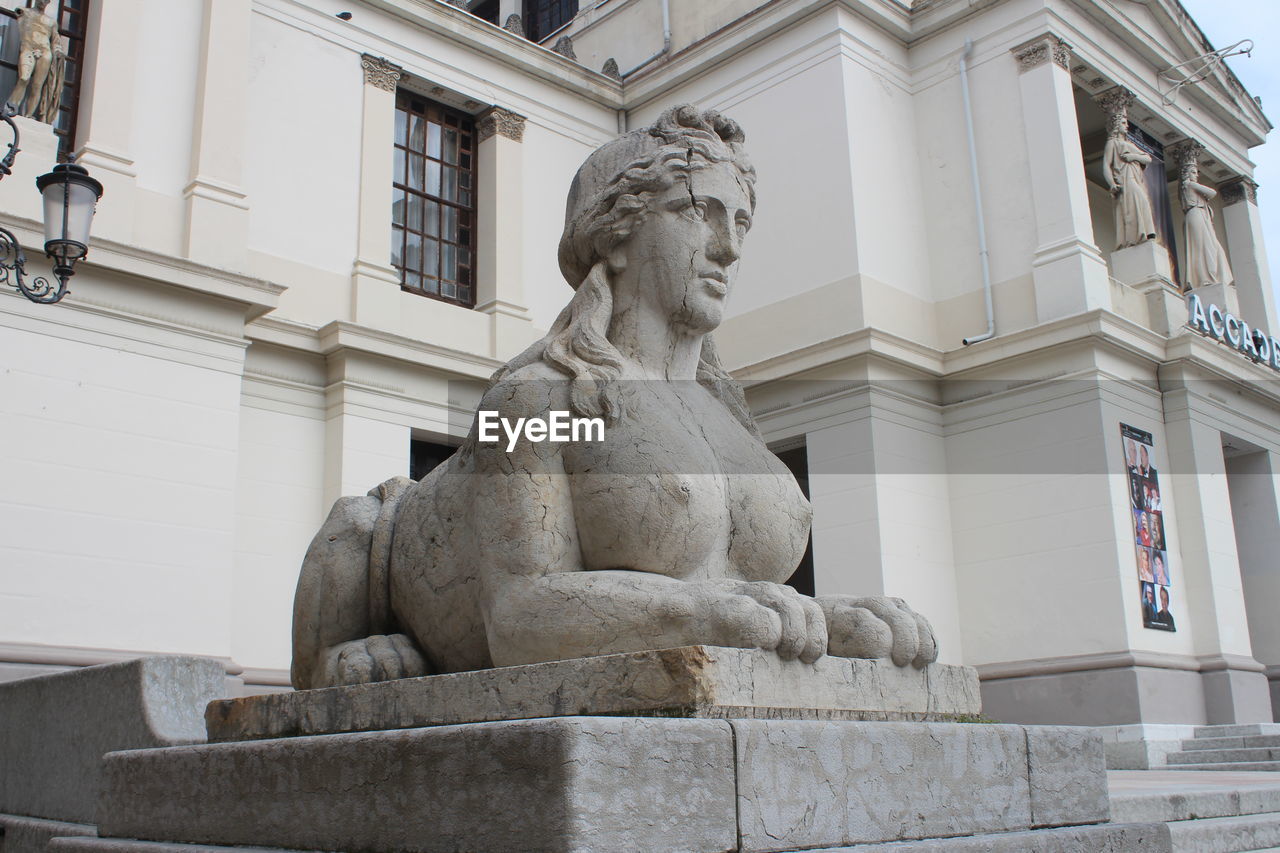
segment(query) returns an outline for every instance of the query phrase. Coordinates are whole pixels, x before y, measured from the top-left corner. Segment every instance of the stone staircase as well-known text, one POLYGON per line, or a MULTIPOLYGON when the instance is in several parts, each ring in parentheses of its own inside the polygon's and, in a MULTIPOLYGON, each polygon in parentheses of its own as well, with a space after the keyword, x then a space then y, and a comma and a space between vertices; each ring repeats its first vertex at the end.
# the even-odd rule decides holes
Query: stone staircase
POLYGON ((1173 853, 1280 853, 1280 778, 1257 772, 1176 773, 1165 771, 1113 771, 1108 774, 1111 788, 1112 821, 1119 823, 1164 823, 1168 826, 1173 853))
POLYGON ((1182 741, 1182 750, 1167 755, 1167 770, 1265 771, 1280 771, 1280 724, 1221 725, 1197 727, 1193 738, 1182 741))

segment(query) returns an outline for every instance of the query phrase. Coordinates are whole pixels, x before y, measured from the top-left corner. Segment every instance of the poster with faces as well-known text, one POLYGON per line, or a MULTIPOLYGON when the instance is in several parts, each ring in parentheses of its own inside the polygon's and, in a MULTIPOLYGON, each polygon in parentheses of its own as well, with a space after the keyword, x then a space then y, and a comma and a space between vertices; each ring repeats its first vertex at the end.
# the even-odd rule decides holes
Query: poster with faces
POLYGON ((1157 471, 1153 463, 1153 439, 1150 433, 1121 423, 1121 428, 1134 543, 1144 628, 1174 632, 1176 630, 1171 604, 1173 597, 1172 574, 1166 542, 1163 502, 1157 471))

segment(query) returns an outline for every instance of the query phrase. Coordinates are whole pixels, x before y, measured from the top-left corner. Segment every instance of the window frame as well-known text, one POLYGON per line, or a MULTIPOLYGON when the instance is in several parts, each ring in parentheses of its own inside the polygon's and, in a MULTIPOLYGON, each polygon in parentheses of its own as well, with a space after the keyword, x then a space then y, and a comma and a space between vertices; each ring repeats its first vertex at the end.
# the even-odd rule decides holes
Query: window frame
POLYGON ((540 42, 566 25, 576 17, 580 10, 580 0, 523 0, 521 8, 526 37, 535 42, 540 42))
POLYGON ((393 139, 392 222, 392 266, 399 271, 402 290, 466 308, 476 307, 476 283, 479 170, 478 140, 475 116, 401 86, 396 92, 393 139), (446 137, 451 129, 457 136, 456 162, 448 163, 446 137), (424 122, 421 149, 414 148, 412 128, 415 117, 424 122), (410 248, 414 235, 419 241, 418 267, 409 267, 410 248), (448 247, 453 247, 455 278, 444 276, 448 247), (432 156, 431 125, 439 127, 439 156, 432 156), (434 277, 427 272, 428 244, 435 243, 434 277), (456 171, 453 199, 446 197, 447 177, 451 168, 456 171), (411 171, 416 157, 424 170, 421 181, 415 181, 411 171), (421 204, 418 229, 411 227, 411 213, 416 204, 421 204), (433 165, 440 176, 436 194, 429 191, 433 165), (435 215, 436 233, 431 234, 428 216, 435 215), (448 228, 449 211, 453 211, 453 228, 448 228), (462 201, 463 193, 469 193, 469 202, 462 201))

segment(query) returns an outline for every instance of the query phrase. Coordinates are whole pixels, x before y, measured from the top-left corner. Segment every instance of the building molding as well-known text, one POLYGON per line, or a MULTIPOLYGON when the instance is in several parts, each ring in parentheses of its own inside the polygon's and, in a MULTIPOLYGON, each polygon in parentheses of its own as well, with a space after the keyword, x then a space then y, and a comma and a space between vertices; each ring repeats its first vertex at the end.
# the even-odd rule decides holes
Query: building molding
POLYGON ((483 142, 496 135, 500 135, 516 142, 522 142, 526 120, 524 116, 499 106, 492 106, 483 112, 476 120, 476 129, 478 142, 483 142))
POLYGON ((1252 658, 1235 655, 1222 655, 1194 656, 1137 650, 1123 651, 982 664, 975 666, 981 681, 989 681, 1090 671, 1138 667, 1207 673, 1227 670, 1262 673, 1268 669, 1252 658))
POLYGON ((364 83, 386 91, 394 93, 403 74, 403 68, 382 57, 377 57, 370 54, 361 54, 361 64, 364 74, 364 83))
POLYGON ((1046 63, 1051 62, 1065 70, 1070 71, 1070 46, 1062 39, 1052 33, 1046 33, 1010 49, 1018 65, 1019 73, 1025 73, 1046 63))
POLYGON ((217 661, 228 676, 241 676, 246 670, 230 657, 195 653, 125 650, 100 647, 88 647, 6 642, 0 641, 0 663, 63 667, 83 667, 124 662, 144 657, 163 656, 194 656, 217 661))
POLYGON ((1218 192, 1224 207, 1247 201, 1257 206, 1257 196, 1258 184, 1248 177, 1239 176, 1223 182, 1219 185, 1218 192))

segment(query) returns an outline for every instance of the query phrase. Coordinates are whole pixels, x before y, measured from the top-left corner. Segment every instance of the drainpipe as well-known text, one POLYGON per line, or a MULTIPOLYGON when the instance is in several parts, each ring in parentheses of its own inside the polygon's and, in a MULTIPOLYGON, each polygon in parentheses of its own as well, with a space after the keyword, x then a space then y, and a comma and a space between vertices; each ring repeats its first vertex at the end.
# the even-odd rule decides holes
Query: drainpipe
POLYGON ((660 51, 623 74, 624 78, 633 74, 669 53, 671 44, 670 5, 670 0, 661 0, 661 4, 663 28, 663 45, 660 51))
POLYGON ((984 333, 963 339, 962 343, 966 346, 992 338, 995 334, 991 279, 981 189, 977 159, 968 74, 968 59, 972 52, 973 46, 971 39, 966 39, 959 66, 966 131, 970 157, 970 168, 979 245, 979 254, 983 284, 987 327, 984 333))

